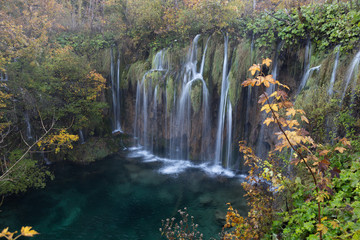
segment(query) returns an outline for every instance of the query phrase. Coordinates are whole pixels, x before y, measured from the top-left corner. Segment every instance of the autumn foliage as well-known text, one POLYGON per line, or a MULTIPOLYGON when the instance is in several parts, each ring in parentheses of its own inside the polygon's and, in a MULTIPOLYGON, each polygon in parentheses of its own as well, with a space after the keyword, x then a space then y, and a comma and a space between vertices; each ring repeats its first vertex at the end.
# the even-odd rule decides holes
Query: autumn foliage
POLYGON ((334 180, 340 176, 340 169, 336 166, 331 166, 330 159, 334 154, 342 153, 352 146, 350 141, 345 138, 338 140, 338 144, 333 147, 328 147, 315 143, 304 128, 309 122, 303 110, 296 108, 289 99, 285 90, 290 90, 287 86, 280 83, 269 75, 265 75, 262 69, 270 66, 271 60, 265 58, 261 64, 254 64, 249 70, 254 78, 242 82, 244 87, 255 86, 267 88, 274 84, 277 88, 271 93, 264 90, 258 101, 262 106, 261 111, 265 112, 268 116, 263 123, 268 126, 274 125, 278 130, 275 134, 279 142, 270 153, 267 159, 260 159, 245 142, 240 142, 240 151, 244 156, 245 164, 250 167, 247 181, 243 183, 249 202, 250 210, 247 218, 243 218, 229 205, 228 212, 226 218, 227 222, 223 228, 233 229, 225 234, 225 239, 261 239, 272 231, 273 222, 277 219, 277 211, 285 212, 287 217, 294 213, 289 205, 292 203, 291 199, 282 199, 292 191, 289 186, 303 181, 308 183, 307 189, 302 189, 308 194, 305 201, 312 202, 317 206, 314 212, 317 216, 307 228, 312 230, 308 234, 323 240, 330 227, 334 229, 340 228, 339 223, 335 217, 323 216, 329 206, 328 202, 335 193, 334 180), (281 154, 290 150, 292 154, 290 163, 280 159, 281 154), (276 206, 283 202, 285 210, 276 206), (293 170, 289 172, 291 165, 293 170))
POLYGON ((9 240, 15 240, 21 237, 21 236, 28 237, 32 237, 35 235, 39 234, 38 232, 32 229, 32 227, 28 226, 26 226, 21 228, 21 231, 16 237, 17 231, 13 232, 8 231, 8 228, 3 229, 1 233, 0 234, 0 238, 5 238, 9 240))

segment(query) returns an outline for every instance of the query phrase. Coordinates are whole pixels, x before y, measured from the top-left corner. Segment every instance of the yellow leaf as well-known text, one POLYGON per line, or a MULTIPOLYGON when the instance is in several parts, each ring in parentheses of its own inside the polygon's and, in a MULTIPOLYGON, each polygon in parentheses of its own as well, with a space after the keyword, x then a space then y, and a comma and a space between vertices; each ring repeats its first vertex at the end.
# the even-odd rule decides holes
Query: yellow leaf
POLYGON ((23 236, 32 237, 37 234, 40 234, 37 231, 33 230, 30 229, 33 227, 27 226, 26 227, 22 227, 21 229, 21 233, 23 236))
POLYGON ((293 108, 289 108, 288 110, 287 108, 286 116, 291 116, 289 115, 295 116, 296 112, 297 111, 293 108))
POLYGON ((8 230, 8 226, 7 228, 3 229, 1 233, 0 232, 0 237, 4 237, 8 235, 9 234, 8 230))
POLYGON ((341 153, 343 153, 346 149, 347 148, 341 147, 336 147, 335 150, 341 153))
POLYGON ((269 67, 272 61, 273 60, 271 60, 268 58, 264 59, 263 58, 262 64, 264 64, 268 67, 269 67))
POLYGON ((339 227, 339 224, 335 221, 330 221, 330 223, 333 229, 335 229, 339 227))
POLYGON ((252 64, 254 65, 250 67, 249 70, 253 76, 254 74, 255 76, 256 71, 260 71, 260 69, 259 65, 255 64, 252 64))
POLYGON ((271 111, 270 108, 269 104, 264 105, 261 109, 261 111, 266 111, 266 113, 269 113, 271 111))
POLYGON ((309 124, 309 122, 307 118, 303 115, 301 116, 301 120, 309 124))
POLYGON ((275 121, 274 120, 273 118, 267 118, 263 123, 267 125, 268 127, 270 123, 275 121))
POLYGON ((328 228, 323 224, 317 224, 317 231, 319 232, 323 232, 321 233, 326 234, 328 230, 328 228))

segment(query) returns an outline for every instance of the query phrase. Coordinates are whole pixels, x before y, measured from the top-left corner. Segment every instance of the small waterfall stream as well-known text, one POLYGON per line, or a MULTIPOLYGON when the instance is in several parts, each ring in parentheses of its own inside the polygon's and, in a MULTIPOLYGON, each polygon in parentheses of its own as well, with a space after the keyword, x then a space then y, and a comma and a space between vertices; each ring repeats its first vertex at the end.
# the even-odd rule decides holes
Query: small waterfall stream
POLYGON ((333 69, 330 81, 330 83, 328 91, 329 96, 332 96, 333 92, 333 89, 336 77, 336 73, 338 65, 340 53, 340 45, 339 45, 334 48, 337 48, 337 52, 336 55, 333 69))
POLYGON ((298 89, 297 94, 298 95, 304 87, 305 87, 308 80, 311 76, 314 71, 319 71, 321 66, 321 65, 311 68, 309 68, 305 73, 302 78, 301 83, 298 89))
POLYGON ((222 78, 221 93, 219 106, 217 130, 215 150, 215 154, 214 165, 222 165, 223 154, 225 154, 224 162, 228 165, 225 167, 230 167, 230 162, 231 142, 232 118, 231 120, 232 114, 232 107, 228 95, 229 88, 228 71, 228 38, 227 34, 224 38, 224 56, 222 78), (227 142, 224 146, 224 137, 225 119, 226 115, 228 119, 227 132, 227 142), (226 149, 226 153, 222 153, 224 149, 226 149))
POLYGON ((30 121, 28 113, 25 110, 24 118, 26 126, 26 134, 27 140, 32 140, 33 138, 32 134, 32 130, 30 121))
MULTIPOLYGON (((352 79, 356 78, 356 73, 358 71, 360 60, 360 50, 355 56, 352 61, 348 69, 347 74, 345 80, 346 84, 342 94, 340 105, 341 106, 345 97, 348 87, 352 79)), ((356 79, 354 81, 356 87, 356 79)))
POLYGON ((116 75, 115 72, 115 62, 112 48, 110 49, 111 59, 111 83, 112 95, 113 115, 113 133, 122 132, 122 130, 120 122, 120 101, 121 97, 120 92, 120 53, 116 62, 116 75))

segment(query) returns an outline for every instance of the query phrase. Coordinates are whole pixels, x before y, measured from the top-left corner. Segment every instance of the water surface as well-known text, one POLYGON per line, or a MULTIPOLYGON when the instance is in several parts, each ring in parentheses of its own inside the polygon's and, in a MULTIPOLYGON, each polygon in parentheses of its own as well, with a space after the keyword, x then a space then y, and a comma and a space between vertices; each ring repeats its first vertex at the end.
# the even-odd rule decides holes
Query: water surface
POLYGON ((161 239, 159 229, 161 225, 161 220, 174 216, 178 219, 177 210, 187 207, 190 215, 194 216, 195 222, 199 224, 199 230, 205 235, 206 239, 217 236, 222 227, 221 217, 225 215, 227 202, 231 202, 244 215, 246 210, 240 178, 214 174, 210 174, 199 167, 181 168, 185 163, 169 164, 165 162, 151 161, 143 155, 129 150, 85 166, 80 166, 68 163, 58 163, 51 166, 56 176, 55 180, 49 183, 45 189, 34 190, 22 195, 6 199, 1 209, 0 228, 9 226, 11 231, 19 230, 22 226, 29 225, 42 234, 32 239, 62 240, 83 239, 89 240, 106 239, 154 240, 161 239), (181 169, 178 173, 175 166, 181 169))

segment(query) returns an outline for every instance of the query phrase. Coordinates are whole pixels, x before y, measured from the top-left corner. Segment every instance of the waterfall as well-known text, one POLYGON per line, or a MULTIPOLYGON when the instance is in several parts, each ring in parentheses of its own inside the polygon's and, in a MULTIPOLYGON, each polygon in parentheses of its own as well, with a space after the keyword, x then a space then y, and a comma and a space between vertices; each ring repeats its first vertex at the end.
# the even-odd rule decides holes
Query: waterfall
POLYGON ((157 141, 157 135, 156 137, 155 133, 158 133, 157 120, 157 100, 158 90, 158 86, 156 86, 154 90, 153 99, 153 118, 152 127, 153 125, 152 131, 152 135, 151 140, 152 138, 151 144, 152 142, 152 152, 154 152, 154 148, 157 146, 154 147, 154 142, 156 145, 157 141))
POLYGON ((153 72, 166 72, 167 63, 165 60, 165 51, 161 50, 156 54, 152 63, 152 68, 143 75, 142 80, 137 82, 136 100, 135 107, 134 137, 135 137, 137 145, 141 145, 147 150, 153 151, 153 141, 157 138, 155 129, 157 129, 157 123, 156 119, 157 111, 157 85, 153 93, 149 91, 153 88, 152 79, 147 79, 147 76, 153 72), (152 111, 153 120, 149 122, 149 111, 152 111), (149 108, 149 104, 153 104, 153 108, 149 108), (142 124, 142 131, 139 130, 142 124))
POLYGON ((319 71, 321 66, 321 65, 314 67, 307 70, 305 74, 304 74, 302 78, 301 83, 297 91, 297 96, 301 91, 304 87, 305 87, 308 80, 311 76, 314 71, 319 71))
POLYGON ((113 118, 113 133, 122 132, 120 121, 120 71, 120 53, 117 60, 116 68, 117 70, 115 75, 115 64, 112 47, 110 50, 111 58, 111 80, 112 88, 113 118), (116 74, 116 78, 115 80, 115 76, 116 74))
POLYGON ((340 45, 338 45, 337 47, 336 45, 337 51, 336 55, 333 69, 330 81, 330 85, 328 91, 329 96, 332 96, 333 92, 333 87, 335 82, 336 74, 337 69, 339 60, 340 52, 340 45))
POLYGON ((227 107, 227 144, 226 161, 226 168, 228 168, 228 169, 232 167, 231 164, 231 156, 232 138, 232 106, 230 101, 228 101, 227 107))
POLYGON ((149 77, 152 72, 163 72, 162 79, 165 79, 169 69, 166 55, 164 50, 157 52, 152 61, 152 68, 144 74, 141 81, 138 81, 136 93, 135 111, 134 134, 137 144, 146 150, 153 153, 157 150, 159 138, 163 134, 166 139, 166 150, 165 154, 171 159, 184 160, 190 159, 190 153, 193 146, 191 142, 193 138, 192 130, 199 131, 199 141, 195 143, 199 147, 200 159, 204 161, 209 159, 209 150, 210 132, 211 128, 209 112, 209 92, 205 81, 203 77, 207 47, 210 38, 207 39, 203 52, 200 65, 198 63, 198 42, 201 35, 197 35, 194 39, 188 53, 186 62, 183 67, 181 80, 175 84, 172 101, 166 96, 165 104, 156 100, 161 99, 161 91, 160 84, 164 81, 149 77), (201 107, 196 115, 192 110, 191 93, 195 84, 200 84, 195 87, 201 87, 201 107), (201 115, 202 119, 198 127, 194 125, 194 117, 201 115), (158 111, 165 112, 165 119, 158 119, 158 111), (173 105, 169 113, 167 108, 168 104, 173 105))
MULTIPOLYGON (((227 34, 224 38, 225 43, 224 44, 224 58, 223 65, 222 80, 221 91, 218 120, 216 140, 215 150, 215 154, 214 165, 221 165, 222 163, 224 145, 223 143, 223 139, 226 111, 226 106, 228 106, 228 110, 231 110, 230 101, 228 97, 229 84, 228 75, 228 37, 227 34)), ((230 156, 229 152, 230 152, 232 146, 228 146, 227 149, 226 158, 230 156)), ((231 132, 230 126, 227 126, 229 131, 231 132)), ((225 159, 226 163, 231 160, 225 159)), ((232 113, 228 113, 228 115, 232 113)))
POLYGON ((25 112, 24 117, 25 122, 26 126, 26 134, 27 140, 29 140, 33 139, 33 137, 31 131, 31 126, 29 116, 27 112, 25 112))
POLYGON ((83 136, 83 132, 80 128, 79 132, 79 136, 80 144, 84 144, 85 143, 84 134, 83 136))
POLYGON ((203 135, 201 139, 201 154, 200 158, 204 161, 208 158, 208 147, 206 143, 208 139, 210 127, 209 106, 208 100, 209 98, 209 92, 203 77, 203 73, 207 48, 210 37, 208 39, 204 49, 199 72, 197 70, 197 56, 198 42, 200 35, 197 35, 194 39, 191 47, 189 50, 187 61, 185 65, 182 86, 175 114, 175 117, 172 121, 176 131, 170 131, 170 138, 171 140, 169 152, 170 158, 175 159, 189 159, 191 134, 192 121, 191 100, 191 92, 192 86, 196 81, 200 81, 202 85, 202 111, 203 115, 202 130, 203 135))
MULTIPOLYGON (((346 94, 346 92, 351 80, 354 78, 356 78, 356 74, 354 74, 358 69, 359 68, 360 56, 360 50, 355 56, 352 61, 348 69, 347 74, 345 80, 346 84, 342 94, 340 105, 341 106, 346 94)), ((354 84, 356 85, 356 79, 353 81, 355 82, 354 84)))

